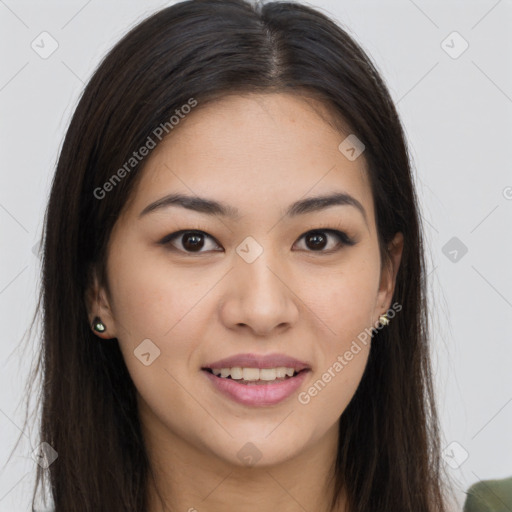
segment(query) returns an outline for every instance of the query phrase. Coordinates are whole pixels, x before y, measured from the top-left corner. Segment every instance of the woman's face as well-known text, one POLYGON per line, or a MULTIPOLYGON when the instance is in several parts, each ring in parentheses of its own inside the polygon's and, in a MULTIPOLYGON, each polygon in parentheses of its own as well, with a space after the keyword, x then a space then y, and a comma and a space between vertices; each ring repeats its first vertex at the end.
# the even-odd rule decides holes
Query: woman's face
POLYGON ((401 234, 395 240, 393 266, 382 274, 370 184, 366 173, 364 155, 337 148, 349 134, 339 134, 314 111, 322 105, 285 94, 232 96, 193 111, 148 156, 140 182, 110 236, 107 268, 111 296, 101 289, 102 300, 92 307, 91 318, 98 314, 108 328, 102 338, 116 338, 137 391, 143 427, 160 439, 177 440, 231 464, 277 464, 305 451, 336 430, 339 419, 358 387, 370 349, 368 332, 390 305, 401 252, 401 234), (204 369, 234 355, 236 360, 220 363, 233 377, 218 377, 204 369), (147 207, 173 193, 187 197, 188 208, 178 201, 147 207), (299 360, 306 368, 294 377, 271 381, 283 374, 276 366, 300 370, 299 360), (307 203, 311 198, 343 194, 346 200, 307 203), (260 381, 249 385, 237 379, 244 377, 260 381), (273 355, 296 359, 261 359, 273 355), (207 206, 203 199, 223 206, 207 206))

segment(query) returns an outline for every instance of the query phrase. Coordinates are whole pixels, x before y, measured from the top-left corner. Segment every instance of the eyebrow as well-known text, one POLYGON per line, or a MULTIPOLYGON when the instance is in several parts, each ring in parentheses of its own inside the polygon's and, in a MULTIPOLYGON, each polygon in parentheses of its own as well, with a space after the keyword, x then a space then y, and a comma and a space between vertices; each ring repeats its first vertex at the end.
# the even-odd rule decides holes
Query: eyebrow
MULTIPOLYGON (((139 217, 140 218, 149 213, 173 206, 181 207, 201 213, 214 216, 228 217, 234 220, 238 220, 241 216, 237 208, 214 200, 196 196, 190 196, 182 194, 169 194, 148 205, 140 212, 139 217)), ((283 215, 286 217, 293 217, 300 215, 318 211, 335 206, 351 206, 356 208, 362 215, 366 224, 368 224, 366 212, 361 203, 355 198, 349 194, 342 192, 337 192, 326 195, 317 196, 299 200, 290 205, 283 215)))

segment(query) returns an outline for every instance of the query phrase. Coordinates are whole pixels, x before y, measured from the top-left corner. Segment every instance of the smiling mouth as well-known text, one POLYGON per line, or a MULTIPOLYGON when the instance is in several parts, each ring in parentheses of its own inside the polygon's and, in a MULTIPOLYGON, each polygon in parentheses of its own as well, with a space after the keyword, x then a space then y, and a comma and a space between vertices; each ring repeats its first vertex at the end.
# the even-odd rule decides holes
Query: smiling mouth
POLYGON ((268 407, 276 405, 291 397, 304 383, 312 369, 303 367, 303 364, 298 364, 297 368, 289 367, 257 368, 253 367, 239 367, 201 368, 205 376, 217 392, 244 406, 257 407, 268 407))

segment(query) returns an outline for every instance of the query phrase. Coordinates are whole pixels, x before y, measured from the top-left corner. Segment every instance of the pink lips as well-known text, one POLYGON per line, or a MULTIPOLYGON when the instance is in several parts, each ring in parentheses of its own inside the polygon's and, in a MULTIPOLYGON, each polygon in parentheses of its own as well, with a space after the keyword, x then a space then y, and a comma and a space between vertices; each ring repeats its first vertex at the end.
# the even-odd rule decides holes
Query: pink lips
POLYGON ((203 372, 217 390, 239 403, 252 406, 265 406, 277 404, 287 398, 300 387, 309 371, 305 369, 295 376, 278 382, 258 385, 243 384, 231 379, 218 377, 211 373, 205 370, 203 372))
POLYGON ((267 406, 276 404, 284 400, 294 393, 301 385, 311 369, 308 364, 283 354, 273 354, 261 356, 254 354, 240 354, 205 365, 202 369, 204 374, 219 392, 239 403, 252 406, 267 406), (293 368, 298 372, 295 376, 279 381, 257 384, 244 384, 232 379, 218 377, 206 369, 234 368, 232 367, 253 368, 269 368, 284 367, 293 368))

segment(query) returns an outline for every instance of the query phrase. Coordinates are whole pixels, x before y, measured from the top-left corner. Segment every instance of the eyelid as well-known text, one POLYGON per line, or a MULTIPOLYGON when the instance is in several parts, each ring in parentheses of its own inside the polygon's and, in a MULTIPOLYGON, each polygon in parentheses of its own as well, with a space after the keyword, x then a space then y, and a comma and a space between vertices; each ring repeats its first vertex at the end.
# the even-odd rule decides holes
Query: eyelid
MULTIPOLYGON (((301 240, 307 235, 315 232, 328 233, 337 237, 340 241, 338 245, 334 249, 326 250, 320 250, 316 251, 312 250, 306 250, 304 251, 313 254, 331 254, 340 250, 346 246, 348 247, 357 244, 357 240, 349 235, 344 230, 328 227, 322 227, 318 228, 310 228, 301 234, 297 241, 301 240)), ((219 247, 220 245, 214 237, 206 232, 206 228, 197 228, 182 229, 169 234, 159 241, 159 244, 166 246, 171 246, 173 250, 180 253, 190 255, 198 255, 208 253, 212 251, 199 251, 195 252, 191 251, 186 251, 175 247, 170 243, 173 239, 177 238, 186 233, 198 233, 214 241, 219 247)))
MULTIPOLYGON (((192 228, 190 229, 184 229, 173 232, 167 235, 159 241, 159 244, 164 245, 172 245, 171 242, 174 239, 179 239, 183 235, 187 233, 197 233, 202 235, 214 241, 217 245, 221 246, 214 237, 202 229, 196 228, 192 228)), ((180 249, 175 249, 178 251, 187 254, 199 254, 204 253, 209 251, 200 251, 196 253, 184 251, 180 249)))

